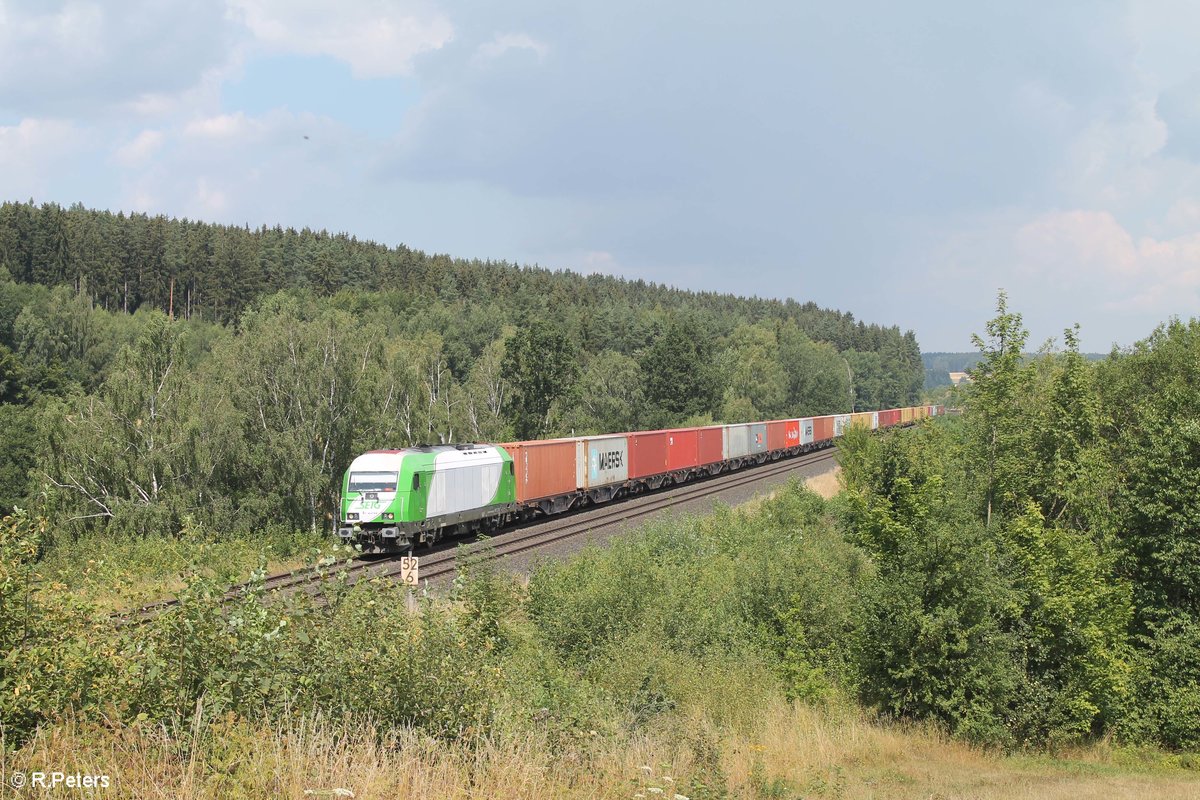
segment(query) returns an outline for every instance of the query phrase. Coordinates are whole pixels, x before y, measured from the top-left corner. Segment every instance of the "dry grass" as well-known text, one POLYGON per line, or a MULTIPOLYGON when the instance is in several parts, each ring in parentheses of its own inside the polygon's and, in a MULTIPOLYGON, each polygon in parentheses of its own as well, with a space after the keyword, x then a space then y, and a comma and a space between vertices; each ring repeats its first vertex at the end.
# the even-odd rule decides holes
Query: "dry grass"
MULTIPOLYGON (((841 467, 835 464, 827 471, 806 479, 805 486, 827 500, 831 498, 842 490, 840 479, 841 467)), ((748 512, 755 512, 767 501, 775 497, 782 488, 777 486, 769 491, 757 494, 753 497, 737 506, 741 510, 748 512)))
POLYGON ((841 467, 836 465, 827 472, 814 476, 806 480, 806 487, 828 500, 841 491, 840 477, 841 467))
POLYGON ((793 796, 825 795, 850 798, 1200 798, 1200 775, 1153 764, 1120 764, 1114 752, 1100 748, 1075 753, 1071 759, 1003 757, 952 740, 928 728, 909 729, 879 724, 854 711, 826 712, 804 707, 776 707, 766 714, 756 738, 738 737, 726 757, 727 771, 732 786, 749 786, 756 769, 770 780, 782 780, 793 796))
POLYGON ((273 731, 243 722, 221 721, 201 732, 168 732, 158 728, 109 730, 64 723, 8 757, 5 771, 59 770, 111 774, 114 784, 106 796, 138 798, 295 798, 318 797, 395 798, 637 798, 666 800, 724 788, 735 798, 786 798, 818 796, 852 798, 1200 798, 1200 783, 1194 774, 1157 765, 1121 765, 1113 752, 1100 749, 1078 753, 1068 760, 1000 757, 950 740, 928 729, 911 730, 877 724, 853 710, 827 711, 778 704, 745 732, 718 731, 702 721, 620 741, 586 738, 570 747, 555 749, 536 733, 509 740, 450 746, 412 732, 381 738, 368 726, 306 721, 273 731), (708 759, 700 741, 716 744, 708 759))

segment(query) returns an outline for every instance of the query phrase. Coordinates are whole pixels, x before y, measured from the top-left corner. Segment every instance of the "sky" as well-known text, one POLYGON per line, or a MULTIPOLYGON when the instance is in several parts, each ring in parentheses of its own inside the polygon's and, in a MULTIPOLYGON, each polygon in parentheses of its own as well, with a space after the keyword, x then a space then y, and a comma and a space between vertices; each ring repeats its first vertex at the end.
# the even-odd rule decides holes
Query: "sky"
POLYGON ((1200 311, 1200 2, 873 2, 546 1, 313 0, 0 0, 0 199, 54 202, 235 224, 309 226, 424 250, 644 279, 688 288, 811 301, 915 332, 923 350, 971 350, 1003 287, 1037 345, 1079 322, 1084 350, 1103 351, 1141 339, 1167 318, 1200 311))

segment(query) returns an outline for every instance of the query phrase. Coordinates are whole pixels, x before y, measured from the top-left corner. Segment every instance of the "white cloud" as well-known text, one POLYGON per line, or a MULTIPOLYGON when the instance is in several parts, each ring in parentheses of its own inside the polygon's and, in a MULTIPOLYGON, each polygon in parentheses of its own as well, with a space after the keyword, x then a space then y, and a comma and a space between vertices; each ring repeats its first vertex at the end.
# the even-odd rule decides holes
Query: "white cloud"
POLYGON ((539 60, 543 60, 549 52, 549 46, 524 33, 506 33, 504 34, 496 34, 493 39, 480 45, 477 49, 474 58, 477 63, 483 61, 499 58, 510 50, 529 50, 536 54, 539 60))
POLYGON ((616 260, 612 253, 605 251, 588 251, 584 253, 580 263, 580 268, 585 271, 605 271, 616 266, 616 260))
POLYGON ((315 0, 230 0, 230 6, 260 43, 275 51, 312 55, 328 55, 348 63, 356 77, 367 78, 407 75, 411 73, 413 58, 421 53, 440 48, 451 40, 454 31, 448 17, 419 3, 407 3, 372 0, 365 2, 332 4, 315 0))
POLYGON ((3 177, 3 188, 5 199, 26 198, 45 194, 54 183, 56 169, 77 156, 86 145, 85 133, 70 122, 27 118, 12 126, 0 126, 0 173, 3 177))
POLYGON ((142 0, 114 3, 97 0, 15 3, 3 2, 3 22, 0 26, 0 109, 10 109, 23 116, 91 117, 113 112, 119 106, 147 95, 174 94, 196 86, 206 71, 228 61, 231 50, 231 29, 222 5, 205 0, 180 0, 169 4, 142 0))
POLYGON ((130 141, 118 148, 114 154, 116 161, 123 166, 132 167, 143 164, 156 155, 163 145, 165 137, 161 130, 147 129, 142 131, 130 141))
MULTIPOLYGON (((1031 332, 1030 347, 1036 347, 1077 321, 1082 327, 1085 351, 1104 352, 1114 343, 1127 345, 1148 335, 1159 322, 1172 315, 1193 316, 1200 305, 1200 225, 1173 227, 1100 208, 1045 211, 1011 208, 952 220, 935 218, 921 222, 939 230, 953 229, 925 249, 929 254, 914 284, 898 287, 894 302, 916 306, 932 299, 938 309, 929 317, 946 326, 942 340, 921 341, 924 348, 957 350, 969 347, 966 332, 981 332, 982 322, 992 316, 995 293, 1000 287, 1008 291, 1012 307, 1022 313, 1031 332)), ((1174 213, 1179 218, 1198 212, 1184 203, 1174 213)))
MULTIPOLYGON (((264 224, 296 222, 298 210, 324 206, 326 198, 347 195, 346 187, 362 181, 363 142, 357 133, 328 118, 278 109, 257 116, 242 112, 203 116, 167 128, 141 142, 141 134, 126 146, 131 152, 121 174, 121 204, 148 210, 152 201, 158 212, 218 222, 264 224), (155 157, 139 161, 132 158, 136 143, 157 149, 155 157)), ((305 214, 301 222, 316 227, 329 224, 319 213, 305 214)))
POLYGON ((1138 267, 1137 250, 1131 235, 1106 211, 1075 210, 1045 214, 1022 226, 1015 234, 1016 251, 1023 267, 1031 274, 1050 275, 1070 281, 1091 276, 1136 275, 1138 267))
POLYGON ((185 125, 183 132, 185 136, 209 139, 219 139, 228 138, 248 133, 253 128, 262 126, 251 120, 242 112, 232 114, 222 114, 192 120, 185 125))
POLYGON ((44 120, 27 118, 12 126, 0 126, 0 157, 4 157, 8 163, 14 163, 26 159, 34 152, 51 150, 57 145, 72 142, 78 139, 75 127, 70 123, 58 120, 44 120))
POLYGON ((1175 228, 1200 228, 1200 201, 1191 197, 1181 197, 1173 203, 1167 214, 1167 224, 1175 228))
POLYGON ((1113 311, 1139 311, 1159 314, 1186 313, 1193 311, 1200 300, 1200 232, 1166 239, 1144 236, 1137 239, 1107 211, 1075 210, 1045 214, 1021 227, 1015 234, 1015 249, 1023 272, 1056 288, 1077 292, 1097 293, 1103 300, 1103 308, 1113 311))
POLYGON ((229 209, 229 203, 227 193, 221 189, 213 187, 207 178, 202 177, 196 180, 194 193, 191 199, 191 204, 198 209, 202 218, 224 218, 229 209))

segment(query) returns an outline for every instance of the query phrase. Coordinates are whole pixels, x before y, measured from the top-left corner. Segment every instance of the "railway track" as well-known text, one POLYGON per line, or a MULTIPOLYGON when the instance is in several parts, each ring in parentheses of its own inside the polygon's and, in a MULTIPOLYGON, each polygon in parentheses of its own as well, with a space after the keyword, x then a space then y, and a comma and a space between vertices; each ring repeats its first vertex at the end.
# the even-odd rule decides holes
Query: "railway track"
MULTIPOLYGON (((683 504, 833 459, 837 455, 835 446, 818 451, 743 469, 585 509, 549 519, 541 519, 523 523, 484 541, 476 541, 464 546, 468 553, 482 553, 484 560, 494 561, 541 548, 586 534, 628 523, 683 504)), ((366 579, 395 579, 401 572, 400 555, 379 558, 363 557, 270 576, 260 581, 240 584, 229 589, 222 598, 226 602, 234 601, 253 590, 288 594, 303 591, 318 597, 325 581, 337 577, 350 584, 366 579)), ((420 579, 427 584, 445 581, 455 573, 459 546, 447 544, 420 558, 420 579)), ((177 598, 152 603, 118 616, 120 624, 140 624, 178 605, 177 598)))

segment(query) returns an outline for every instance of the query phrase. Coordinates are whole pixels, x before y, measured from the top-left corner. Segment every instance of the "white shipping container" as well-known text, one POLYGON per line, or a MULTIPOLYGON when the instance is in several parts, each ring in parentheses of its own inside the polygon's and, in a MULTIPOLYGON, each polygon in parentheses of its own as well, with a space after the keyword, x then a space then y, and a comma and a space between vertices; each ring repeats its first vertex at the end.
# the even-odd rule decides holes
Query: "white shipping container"
POLYGON ((725 460, 745 457, 750 454, 749 443, 749 425, 745 424, 729 425, 723 427, 723 456, 725 460))
POLYGON ((625 482, 628 478, 628 442, 625 436, 610 436, 608 437, 589 437, 580 439, 577 445, 577 487, 583 489, 625 482))
POLYGON ((812 444, 814 441, 814 426, 812 418, 803 418, 798 420, 800 427, 800 445, 812 444))

